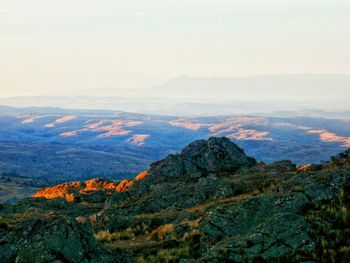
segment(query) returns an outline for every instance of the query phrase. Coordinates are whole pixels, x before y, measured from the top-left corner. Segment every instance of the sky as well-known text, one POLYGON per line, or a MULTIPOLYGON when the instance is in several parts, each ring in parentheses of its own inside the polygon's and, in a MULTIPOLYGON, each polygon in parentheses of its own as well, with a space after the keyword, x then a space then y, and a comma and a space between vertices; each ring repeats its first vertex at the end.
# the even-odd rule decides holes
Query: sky
POLYGON ((350 74, 350 1, 324 0, 210 0, 67 0, 0 0, 0 97, 36 95, 50 95, 86 89, 125 88, 148 88, 172 78, 182 75, 197 77, 231 77, 268 74, 324 73, 350 74))

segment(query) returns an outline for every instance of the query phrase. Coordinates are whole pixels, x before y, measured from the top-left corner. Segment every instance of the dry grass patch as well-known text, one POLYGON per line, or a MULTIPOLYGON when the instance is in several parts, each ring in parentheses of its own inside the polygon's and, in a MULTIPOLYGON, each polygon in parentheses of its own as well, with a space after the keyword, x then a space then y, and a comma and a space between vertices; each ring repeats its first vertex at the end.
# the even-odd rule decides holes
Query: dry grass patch
POLYGON ((135 234, 133 229, 132 228, 128 228, 123 231, 111 233, 107 230, 104 230, 100 231, 94 235, 97 240, 106 243, 108 243, 120 240, 124 240, 133 239, 135 238, 135 234))
POLYGON ((171 234, 174 230, 174 228, 175 228, 173 224, 165 224, 160 226, 149 234, 147 238, 149 240, 156 240, 160 241, 164 240, 166 236, 171 234))

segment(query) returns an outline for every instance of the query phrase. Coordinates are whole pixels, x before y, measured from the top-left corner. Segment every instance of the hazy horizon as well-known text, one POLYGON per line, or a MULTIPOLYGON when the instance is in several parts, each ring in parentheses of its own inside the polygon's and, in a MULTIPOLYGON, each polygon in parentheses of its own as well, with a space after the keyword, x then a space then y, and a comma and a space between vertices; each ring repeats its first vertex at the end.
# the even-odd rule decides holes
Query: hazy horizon
POLYGON ((346 1, 311 0, 307 1, 288 0, 284 1, 261 0, 233 1, 220 0, 213 2, 202 0, 192 0, 184 2, 170 0, 162 1, 145 1, 135 0, 124 2, 107 0, 103 1, 47 1, 29 0, 24 2, 4 0, 0 4, 0 69, 2 73, 0 79, 0 97, 46 95, 97 89, 142 89, 151 88, 179 76, 202 77, 242 77, 255 75, 304 74, 333 74, 350 75, 350 15, 350 3, 346 1))

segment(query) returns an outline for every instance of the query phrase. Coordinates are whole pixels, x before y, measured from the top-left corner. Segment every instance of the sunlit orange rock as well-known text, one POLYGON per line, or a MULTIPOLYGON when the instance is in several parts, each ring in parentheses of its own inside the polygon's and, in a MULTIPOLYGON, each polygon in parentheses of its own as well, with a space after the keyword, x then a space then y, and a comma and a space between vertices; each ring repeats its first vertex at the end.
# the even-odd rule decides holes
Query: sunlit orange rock
POLYGON ((117 187, 116 186, 116 191, 121 192, 127 191, 129 189, 134 185, 134 183, 142 180, 149 175, 149 172, 146 170, 137 175, 133 180, 125 180, 121 181, 117 187))
POLYGON ((300 171, 306 171, 310 169, 312 165, 313 164, 307 164, 297 167, 297 170, 300 171))
POLYGON ((65 199, 69 202, 74 202, 76 197, 77 196, 73 193, 69 194, 67 194, 65 195, 65 199))
POLYGON ((137 175, 134 179, 135 181, 139 181, 143 179, 149 175, 149 171, 147 170, 146 170, 142 172, 137 175))
POLYGON ((127 180, 122 180, 118 185, 116 188, 117 193, 118 192, 122 192, 125 191, 130 188, 131 184, 132 184, 131 181, 127 180))
POLYGON ((68 202, 73 202, 78 196, 87 194, 94 191, 116 191, 116 182, 110 180, 95 178, 84 182, 73 182, 60 184, 52 187, 48 187, 41 190, 35 193, 32 197, 36 198, 43 197, 47 199, 58 198, 58 197, 65 198, 68 202))
POLYGON ((44 198, 48 199, 57 198, 65 198, 69 202, 73 202, 81 195, 86 195, 93 192, 99 191, 103 191, 106 195, 110 195, 114 192, 121 192, 126 191, 131 188, 134 183, 143 179, 148 176, 148 171, 144 171, 136 176, 133 180, 123 180, 118 183, 115 181, 100 178, 96 178, 83 182, 74 182, 64 183, 42 189, 31 196, 34 198, 44 198))
POLYGON ((57 185, 52 187, 48 187, 40 190, 31 196, 35 198, 42 197, 49 199, 61 197, 71 200, 72 198, 71 193, 77 190, 83 189, 85 187, 85 183, 83 182, 72 182, 68 183, 65 183, 57 185))
POLYGON ((297 171, 303 172, 308 171, 317 171, 321 169, 322 167, 322 165, 312 164, 304 164, 306 165, 302 165, 297 167, 297 171))
POLYGON ((99 178, 95 178, 85 182, 86 186, 84 190, 87 191, 93 191, 102 190, 115 189, 116 187, 115 182, 113 181, 99 178))

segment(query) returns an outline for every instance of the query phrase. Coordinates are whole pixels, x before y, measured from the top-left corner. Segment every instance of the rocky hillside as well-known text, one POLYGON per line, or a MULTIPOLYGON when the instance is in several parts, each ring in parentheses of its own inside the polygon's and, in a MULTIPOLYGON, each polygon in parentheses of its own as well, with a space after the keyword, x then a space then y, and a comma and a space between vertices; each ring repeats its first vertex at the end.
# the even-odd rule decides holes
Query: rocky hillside
POLYGON ((151 165, 149 169, 132 180, 117 182, 100 179, 63 184, 40 190, 31 198, 25 199, 13 205, 0 205, 0 262, 229 262, 350 262, 350 150, 343 152, 322 165, 309 165, 298 167, 290 161, 286 160, 268 164, 258 163, 228 139, 213 137, 207 140, 195 141, 181 151, 151 165))

